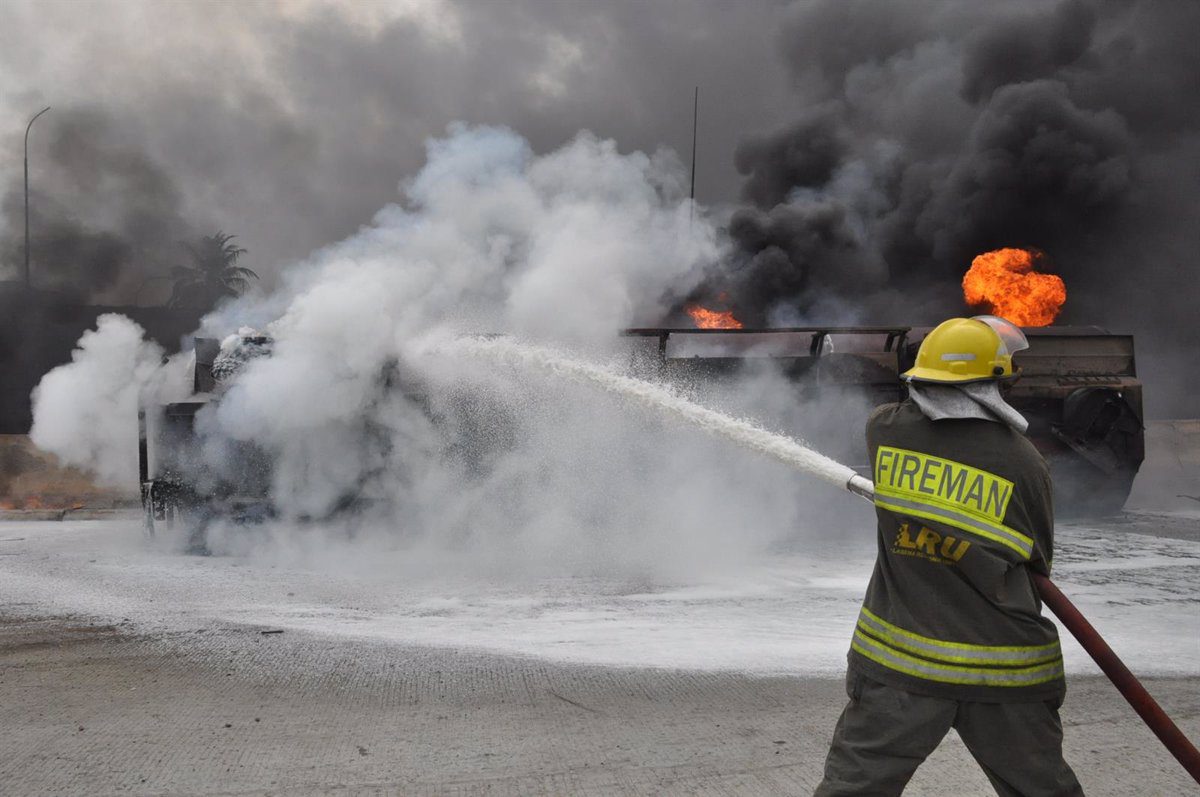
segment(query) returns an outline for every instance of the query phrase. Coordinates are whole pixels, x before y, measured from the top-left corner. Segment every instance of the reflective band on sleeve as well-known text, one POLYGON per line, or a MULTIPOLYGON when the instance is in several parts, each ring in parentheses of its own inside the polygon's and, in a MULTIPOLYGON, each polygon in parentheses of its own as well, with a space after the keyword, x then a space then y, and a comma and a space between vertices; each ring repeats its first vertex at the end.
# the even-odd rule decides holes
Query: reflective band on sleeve
POLYGON ((1032 558, 1034 543, 1030 537, 1005 525, 1003 520, 1014 491, 1014 483, 999 476, 962 463, 910 450, 881 446, 877 451, 874 467, 876 506, 910 517, 945 524, 1009 548, 1026 560, 1032 558))
POLYGON ((852 644, 852 649, 867 658, 890 669, 915 677, 938 682, 968 685, 1007 687, 1023 687, 1036 685, 1055 680, 1063 675, 1063 663, 1061 658, 1039 665, 1021 668, 988 669, 949 665, 918 658, 893 649, 861 632, 856 630, 852 644))
POLYGON ((879 640, 890 647, 936 661, 957 664, 977 664, 999 666, 1026 666, 1048 662, 1061 658, 1061 649, 1058 642, 1037 646, 990 646, 943 641, 913 633, 887 622, 863 606, 858 623, 859 630, 879 640))

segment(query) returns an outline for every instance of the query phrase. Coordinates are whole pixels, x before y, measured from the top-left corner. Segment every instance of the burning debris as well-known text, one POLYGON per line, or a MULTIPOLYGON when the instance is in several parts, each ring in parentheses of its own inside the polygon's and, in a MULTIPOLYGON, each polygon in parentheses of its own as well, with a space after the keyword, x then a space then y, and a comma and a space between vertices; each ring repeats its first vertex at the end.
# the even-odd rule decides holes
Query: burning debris
POLYGON ((1039 251, 1014 248, 1003 248, 976 256, 962 280, 964 301, 980 313, 999 315, 1021 326, 1041 327, 1053 323, 1066 300, 1065 282, 1059 276, 1038 272, 1035 267, 1044 261, 1044 255, 1039 251))
POLYGON ((699 329, 740 329, 744 326, 734 315, 732 310, 719 311, 706 308, 696 304, 687 304, 684 309, 699 329))

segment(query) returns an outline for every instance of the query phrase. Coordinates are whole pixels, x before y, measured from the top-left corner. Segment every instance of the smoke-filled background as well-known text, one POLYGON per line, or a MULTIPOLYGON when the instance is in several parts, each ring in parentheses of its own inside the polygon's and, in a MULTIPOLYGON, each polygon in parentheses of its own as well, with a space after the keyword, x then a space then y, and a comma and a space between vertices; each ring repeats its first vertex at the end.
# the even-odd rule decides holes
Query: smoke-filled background
MULTIPOLYGON (((220 230, 236 234, 260 280, 244 298, 221 305, 201 330, 220 338, 247 324, 275 337, 274 356, 252 362, 217 407, 201 414, 206 466, 219 469, 246 442, 271 456, 270 491, 289 521, 328 515, 361 489, 405 514, 366 518, 354 534, 478 545, 567 557, 582 551, 674 550, 702 537, 727 548, 732 538, 767 547, 820 524, 796 489, 798 477, 577 387, 448 355, 438 347, 458 332, 505 332, 624 366, 617 330, 675 319, 687 301, 720 302, 749 325, 805 322, 923 324, 965 312, 959 282, 973 255, 1002 246, 1038 247, 1068 286, 1063 321, 1134 332, 1151 416, 1195 415, 1197 329, 1185 322, 1195 302, 1196 192, 1200 11, 1190 4, 1121 2, 991 3, 916 2, 462 3, 14 4, 1 37, 0 103, 15 120, 52 104, 32 136, 34 282, 107 302, 163 302, 182 241, 220 230), (702 86, 696 207, 688 199, 692 86, 702 86)), ((111 457, 112 423, 132 425, 129 384, 164 400, 182 391, 183 358, 163 372, 131 323, 112 317, 37 391, 33 440, 68 460, 125 479, 133 452, 111 457)), ((800 406, 787 384, 767 370, 724 394, 703 397, 795 434, 824 428, 828 406, 800 406)), ((20 274, 20 128, 5 137, 3 262, 11 275, 20 274)))
POLYGON ((821 317, 845 307, 856 319, 896 323, 932 322, 962 308, 958 281, 974 254, 1004 246, 1030 246, 1045 251, 1067 284, 1069 300, 1059 323, 1094 324, 1135 334, 1151 414, 1191 416, 1199 383, 1191 366, 1200 338, 1194 325, 1180 323, 1200 297, 1194 257, 1200 240, 1190 220, 1197 186, 1200 108, 1190 100, 1200 85, 1200 58, 1193 43, 1200 28, 1200 8, 1191 4, 1069 1, 1057 3, 843 2, 794 3, 785 10, 778 43, 796 94, 794 121, 772 130, 748 132, 735 151, 737 169, 746 176, 739 195, 750 207, 735 210, 728 226, 739 252, 722 269, 733 301, 752 321, 821 317))
POLYGON ((398 183, 422 167, 426 137, 440 135, 454 121, 512 126, 541 153, 562 145, 583 128, 619 142, 622 149, 652 152, 664 144, 685 155, 690 147, 693 85, 703 85, 705 129, 697 182, 708 200, 735 196, 737 177, 730 154, 749 120, 769 124, 787 118, 782 66, 769 48, 734 45, 756 40, 775 15, 771 2, 675 4, 652 10, 641 3, 534 2, 486 3, 412 0, 406 2, 106 3, 7 3, 0 39, 0 106, 14 121, 3 137, 5 266, 14 266, 21 242, 21 150, 25 119, 47 104, 54 109, 36 123, 30 142, 36 250, 42 282, 71 280, 100 295, 129 297, 144 275, 171 262, 171 247, 188 232, 234 231, 267 282, 291 261, 352 233, 397 194, 398 183))
POLYGON ((1060 323, 1088 323, 1136 333, 1151 415, 1178 416, 1194 413, 1196 328, 1178 323, 1198 300, 1193 260, 1199 241, 1191 219, 1200 161, 1197 143, 1200 11, 1193 4, 1084 0, 1055 3, 869 2, 553 2, 480 3, 412 0, 394 3, 283 2, 242 4, 9 3, 0 42, 0 105, 13 122, 3 140, 3 266, 14 276, 20 263, 20 121, 52 104, 31 138, 35 284, 71 289, 105 302, 161 302, 170 282, 150 280, 181 260, 180 240, 220 229, 235 233, 268 290, 289 263, 365 224, 424 162, 424 141, 455 121, 507 125, 544 154, 586 129, 627 151, 672 148, 685 162, 690 152, 691 88, 702 86, 697 190, 731 243, 691 298, 726 297, 745 322, 927 323, 963 310, 957 283, 975 253, 1002 246, 1037 246, 1066 281, 1070 297, 1060 323))

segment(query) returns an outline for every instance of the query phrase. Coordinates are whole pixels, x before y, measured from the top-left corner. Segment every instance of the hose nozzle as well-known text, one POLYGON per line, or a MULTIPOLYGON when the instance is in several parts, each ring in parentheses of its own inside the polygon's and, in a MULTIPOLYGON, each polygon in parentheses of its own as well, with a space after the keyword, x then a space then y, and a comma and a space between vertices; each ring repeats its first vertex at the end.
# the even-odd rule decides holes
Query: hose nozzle
POLYGON ((873 502, 875 497, 874 486, 872 481, 860 475, 855 474, 850 477, 845 486, 848 491, 869 501, 873 502))

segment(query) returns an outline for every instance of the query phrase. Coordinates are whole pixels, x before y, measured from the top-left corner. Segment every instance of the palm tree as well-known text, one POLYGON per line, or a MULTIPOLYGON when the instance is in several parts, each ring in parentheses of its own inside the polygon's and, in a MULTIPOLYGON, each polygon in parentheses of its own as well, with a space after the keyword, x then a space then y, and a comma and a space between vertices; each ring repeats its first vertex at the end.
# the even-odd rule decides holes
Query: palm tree
POLYGON ((177 266, 172 269, 172 277, 176 280, 168 304, 172 306, 213 307, 222 298, 239 296, 249 287, 248 278, 258 279, 258 275, 250 269, 236 265, 237 260, 247 251, 232 242, 236 236, 219 231, 215 234, 202 237, 198 243, 183 243, 192 261, 191 266, 177 266))

